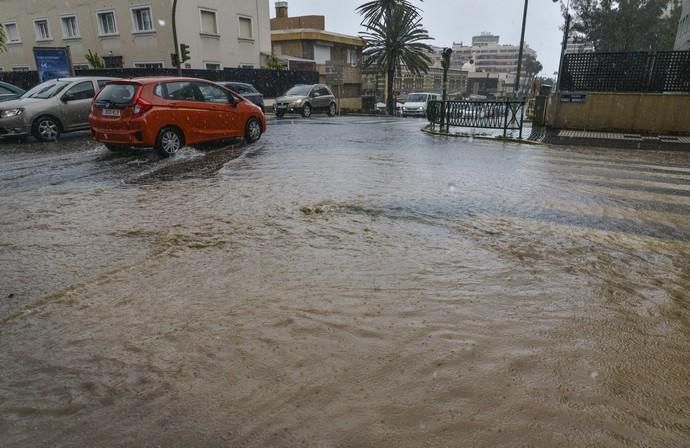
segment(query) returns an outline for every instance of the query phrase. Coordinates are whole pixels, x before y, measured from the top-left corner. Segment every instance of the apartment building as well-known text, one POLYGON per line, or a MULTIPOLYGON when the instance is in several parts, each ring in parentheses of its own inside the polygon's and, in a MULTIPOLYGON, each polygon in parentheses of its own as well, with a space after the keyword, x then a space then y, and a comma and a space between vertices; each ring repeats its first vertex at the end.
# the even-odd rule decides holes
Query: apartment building
MULTIPOLYGON (((7 38, 7 51, 0 54, 0 70, 35 70, 33 47, 69 47, 74 68, 81 69, 90 67, 85 56, 89 50, 99 54, 104 60, 106 68, 137 67, 151 68, 172 66, 171 55, 174 51, 172 27, 172 0, 0 0, 0 26, 4 27, 7 38)), ((250 67, 259 68, 271 52, 269 0, 179 0, 177 8, 177 27, 179 42, 189 45, 191 60, 186 63, 186 68, 205 69, 221 69, 225 67, 250 67)))
POLYGON ((339 98, 341 108, 361 110, 362 50, 366 43, 359 37, 326 31, 325 17, 321 15, 300 16, 290 17, 288 13, 288 2, 280 1, 275 3, 276 17, 271 20, 271 35, 273 54, 286 65, 295 62, 302 64, 312 63, 320 74, 320 82, 328 84, 339 98))
MULTIPOLYGON (((500 44, 500 36, 485 32, 472 38, 472 45, 464 45, 462 42, 453 44, 453 53, 451 61, 451 66, 460 68, 466 63, 473 60, 476 71, 481 72, 516 74, 519 55, 519 45, 512 45, 500 44)), ((525 43, 523 54, 523 63, 529 54, 535 58, 538 54, 525 43)))
MULTIPOLYGON (((443 69, 432 65, 426 73, 415 74, 404 68, 397 73, 393 83, 393 87, 399 100, 404 100, 408 94, 416 92, 423 92, 442 93, 443 83, 443 69)), ((371 66, 363 71, 363 94, 375 96, 379 102, 384 102, 386 94, 386 78, 385 71, 378 67, 371 66)), ((468 86, 468 71, 450 68, 448 72, 448 94, 452 97, 466 93, 468 86)))

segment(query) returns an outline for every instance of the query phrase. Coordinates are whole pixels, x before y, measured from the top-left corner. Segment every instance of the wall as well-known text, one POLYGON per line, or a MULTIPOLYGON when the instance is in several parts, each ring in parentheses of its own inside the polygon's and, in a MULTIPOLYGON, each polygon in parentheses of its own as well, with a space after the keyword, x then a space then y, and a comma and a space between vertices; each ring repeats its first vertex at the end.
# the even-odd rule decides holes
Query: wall
POLYGON ((547 125, 552 128, 596 131, 614 131, 657 134, 690 134, 690 94, 620 93, 591 93, 586 93, 585 103, 561 103, 559 94, 550 97, 547 113, 547 125))
MULTIPOLYGON (((22 42, 17 44, 8 44, 6 53, 0 54, 0 67, 9 72, 16 65, 26 66, 35 71, 32 47, 37 46, 70 46, 73 64, 86 64, 85 54, 90 49, 102 56, 123 56, 124 67, 133 67, 135 63, 162 62, 164 67, 171 67, 171 54, 174 50, 171 21, 171 0, 0 0, 0 23, 16 20, 22 42), (154 31, 145 33, 132 33, 133 28, 130 7, 138 5, 151 6, 154 31), (105 9, 115 10, 118 35, 105 37, 98 35, 96 12, 105 9), (63 39, 60 16, 65 14, 76 14, 81 37, 77 39, 63 39), (53 39, 46 42, 35 42, 33 19, 47 17, 53 39)), ((191 60, 189 64, 194 68, 205 68, 206 62, 220 63, 224 67, 238 67, 244 64, 259 68, 271 52, 269 0, 184 0, 178 2, 177 16, 179 41, 190 45, 191 60), (199 5, 216 10, 219 32, 217 36, 201 37, 199 5), (253 39, 239 39, 239 15, 251 17, 253 21, 253 39)))
POLYGON ((270 24, 272 30, 303 29, 310 29, 325 30, 325 17, 323 16, 311 15, 313 16, 283 17, 272 18, 270 24))
POLYGON ((85 55, 89 49, 104 57, 110 54, 124 56, 124 63, 132 68, 134 62, 163 62, 165 66, 169 66, 173 40, 170 24, 170 6, 167 0, 152 0, 147 2, 122 0, 73 0, 68 2, 61 0, 49 2, 34 0, 1 1, 0 22, 16 21, 22 43, 7 44, 7 52, 0 55, 0 64, 7 72, 17 65, 28 66, 32 71, 36 69, 33 54, 33 46, 70 46, 73 64, 86 64, 85 55), (154 31, 134 34, 130 7, 135 5, 151 6, 154 31), (105 37, 98 35, 96 12, 102 10, 115 10, 118 35, 105 37), (73 14, 77 15, 80 37, 75 39, 63 39, 60 15, 73 14), (33 18, 47 18, 52 37, 51 41, 35 42, 33 18))
POLYGON ((179 42, 190 44, 191 65, 195 68, 205 68, 207 63, 220 63, 223 68, 239 67, 244 65, 259 68, 263 65, 264 59, 271 55, 271 50, 269 0, 235 0, 231 1, 223 0, 205 0, 201 1, 179 1, 177 14, 178 20, 178 30, 179 42), (218 35, 201 34, 201 24, 200 7, 211 10, 216 12, 218 35), (239 31, 239 17, 248 17, 252 19, 253 35, 251 39, 240 38, 239 31))

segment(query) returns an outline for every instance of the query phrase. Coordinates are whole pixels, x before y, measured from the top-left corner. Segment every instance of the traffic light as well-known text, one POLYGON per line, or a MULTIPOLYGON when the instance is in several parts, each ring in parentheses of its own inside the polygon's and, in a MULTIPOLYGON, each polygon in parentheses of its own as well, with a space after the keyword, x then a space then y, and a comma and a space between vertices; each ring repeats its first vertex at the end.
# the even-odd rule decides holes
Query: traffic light
POLYGON ((180 44, 180 62, 182 63, 190 60, 191 59, 189 49, 189 45, 184 44, 180 44))

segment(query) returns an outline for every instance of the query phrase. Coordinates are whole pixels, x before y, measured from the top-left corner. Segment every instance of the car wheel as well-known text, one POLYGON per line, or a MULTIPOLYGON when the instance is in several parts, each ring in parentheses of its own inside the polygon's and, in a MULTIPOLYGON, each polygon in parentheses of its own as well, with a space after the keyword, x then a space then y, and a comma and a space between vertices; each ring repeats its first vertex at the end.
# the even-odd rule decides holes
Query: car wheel
POLYGON ((262 129, 259 120, 255 118, 251 118, 246 124, 245 133, 245 139, 247 143, 253 143, 257 141, 261 138, 262 133, 262 129))
POLYGON ((159 133, 157 138, 155 147, 158 152, 165 157, 171 156, 177 153, 184 145, 184 140, 181 133, 178 129, 171 127, 164 127, 159 133))
POLYGON ((304 118, 310 118, 312 114, 312 108, 310 104, 305 104, 302 109, 302 111, 301 113, 304 118))
POLYGON ((58 140, 61 132, 60 125, 57 119, 49 116, 43 116, 34 121, 32 128, 32 133, 35 138, 43 142, 54 141, 58 140))
POLYGON ((283 118, 285 114, 284 112, 276 112, 276 117, 279 118, 283 118))
POLYGON ((337 109, 336 105, 335 103, 331 103, 329 106, 328 115, 329 117, 333 117, 336 115, 337 109))
POLYGON ((129 149, 129 147, 125 145, 108 144, 104 144, 109 151, 114 152, 121 152, 125 151, 129 149))

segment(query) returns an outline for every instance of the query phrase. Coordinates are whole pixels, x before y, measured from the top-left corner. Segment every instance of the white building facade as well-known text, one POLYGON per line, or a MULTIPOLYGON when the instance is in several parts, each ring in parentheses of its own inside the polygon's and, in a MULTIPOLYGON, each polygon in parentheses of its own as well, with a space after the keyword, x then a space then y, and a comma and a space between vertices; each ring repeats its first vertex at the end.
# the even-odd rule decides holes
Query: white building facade
MULTIPOLYGON (((453 43, 452 66, 460 68, 466 63, 473 59, 476 72, 480 72, 501 73, 513 75, 517 74, 517 68, 519 56, 519 45, 504 45, 499 43, 501 37, 488 33, 484 33, 473 37, 471 46, 463 45, 463 43, 453 43)), ((537 58, 537 52, 525 44, 523 52, 523 65, 528 55, 537 58)))
MULTIPOLYGON (((5 53, 0 53, 0 70, 36 70, 33 54, 33 47, 69 47, 74 68, 81 69, 90 67, 85 56, 89 50, 103 57, 107 68, 172 67, 171 55, 174 51, 172 27, 172 0, 0 0, 0 26, 4 27, 7 40, 5 53)), ((199 69, 221 69, 227 67, 247 67, 260 68, 271 51, 269 0, 179 0, 177 8, 177 29, 179 42, 189 45, 191 59, 185 67, 199 69)))

